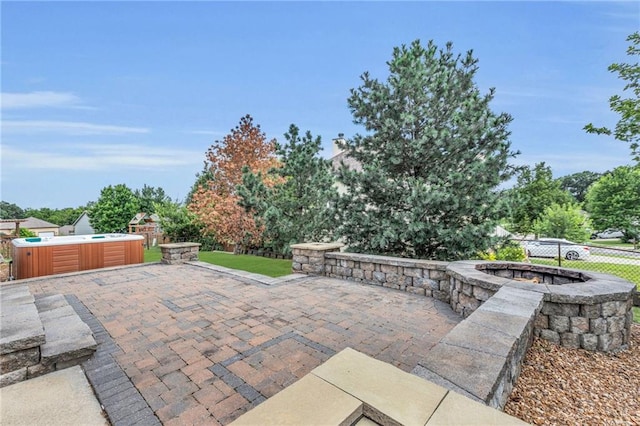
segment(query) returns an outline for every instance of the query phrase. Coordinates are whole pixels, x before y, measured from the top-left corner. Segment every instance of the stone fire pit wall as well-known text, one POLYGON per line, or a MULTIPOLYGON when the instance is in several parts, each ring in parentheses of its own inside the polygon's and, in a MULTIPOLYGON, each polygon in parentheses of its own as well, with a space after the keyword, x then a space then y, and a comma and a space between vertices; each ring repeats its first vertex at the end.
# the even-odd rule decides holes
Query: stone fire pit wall
POLYGON ((463 261, 451 263, 446 270, 450 278, 450 304, 455 311, 466 318, 502 287, 511 287, 542 294, 544 303, 541 311, 536 318, 534 328, 535 335, 563 346, 603 352, 614 351, 625 347, 629 342, 631 325, 633 320, 632 310, 635 285, 623 279, 611 275, 529 264, 510 262, 463 261), (535 280, 537 284, 518 280, 535 280))

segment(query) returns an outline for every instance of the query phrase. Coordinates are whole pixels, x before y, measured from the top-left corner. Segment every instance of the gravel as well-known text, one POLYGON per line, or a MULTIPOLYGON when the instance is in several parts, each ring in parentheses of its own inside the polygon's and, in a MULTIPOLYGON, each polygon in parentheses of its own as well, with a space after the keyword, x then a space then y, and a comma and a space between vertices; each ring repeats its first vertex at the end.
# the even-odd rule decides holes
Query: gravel
POLYGON ((640 324, 633 324, 631 331, 631 343, 629 349, 617 353, 609 354, 561 347, 541 339, 535 339, 525 358, 521 374, 504 410, 507 413, 535 425, 567 425, 571 424, 588 425, 640 425, 640 324))

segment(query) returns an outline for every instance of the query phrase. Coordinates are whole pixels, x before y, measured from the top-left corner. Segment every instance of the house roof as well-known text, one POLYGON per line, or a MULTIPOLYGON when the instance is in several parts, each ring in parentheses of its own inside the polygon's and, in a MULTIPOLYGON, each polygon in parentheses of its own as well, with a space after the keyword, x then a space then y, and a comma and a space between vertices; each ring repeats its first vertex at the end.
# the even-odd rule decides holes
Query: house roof
POLYGON ((149 214, 142 212, 137 214, 136 214, 133 219, 132 218, 128 225, 134 225, 143 224, 149 222, 156 222, 160 221, 158 215, 154 214, 149 214))
POLYGON ((81 220, 83 216, 85 216, 89 217, 87 211, 85 211, 73 222, 72 226, 74 226, 81 220))
MULTIPOLYGON (((27 228, 31 230, 35 229, 48 228, 59 228, 59 225, 54 224, 34 217, 30 217, 23 220, 19 220, 21 228, 27 228)), ((4 220, 0 222, 0 229, 5 230, 14 230, 16 220, 6 221, 4 220)))

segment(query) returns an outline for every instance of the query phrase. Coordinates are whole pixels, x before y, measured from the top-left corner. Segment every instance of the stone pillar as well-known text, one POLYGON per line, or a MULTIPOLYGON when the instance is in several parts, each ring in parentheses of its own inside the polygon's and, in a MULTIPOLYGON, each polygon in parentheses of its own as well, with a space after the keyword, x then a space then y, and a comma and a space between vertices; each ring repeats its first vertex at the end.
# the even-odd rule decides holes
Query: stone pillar
POLYGON ((293 255, 292 270, 293 273, 301 273, 311 275, 325 275, 325 259, 324 254, 328 252, 335 252, 340 250, 340 248, 344 246, 342 243, 303 243, 301 244, 295 244, 291 246, 293 255))
POLYGON ((199 248, 202 244, 186 242, 187 243, 177 243, 161 244, 159 245, 162 255, 161 263, 166 264, 178 264, 193 261, 197 261, 198 259, 199 248))

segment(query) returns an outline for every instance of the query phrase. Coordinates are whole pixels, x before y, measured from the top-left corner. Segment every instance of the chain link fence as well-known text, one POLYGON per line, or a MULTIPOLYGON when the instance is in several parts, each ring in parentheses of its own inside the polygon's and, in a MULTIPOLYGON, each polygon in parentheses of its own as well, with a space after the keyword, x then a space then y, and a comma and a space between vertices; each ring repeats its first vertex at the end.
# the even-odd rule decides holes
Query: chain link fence
POLYGON ((635 250, 631 247, 626 247, 606 244, 590 243, 580 244, 558 239, 542 239, 537 240, 527 239, 517 240, 523 247, 531 263, 569 268, 573 269, 600 272, 615 275, 635 283, 640 292, 640 250, 635 250))

